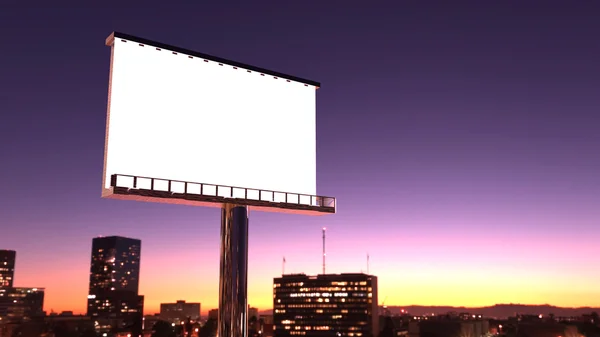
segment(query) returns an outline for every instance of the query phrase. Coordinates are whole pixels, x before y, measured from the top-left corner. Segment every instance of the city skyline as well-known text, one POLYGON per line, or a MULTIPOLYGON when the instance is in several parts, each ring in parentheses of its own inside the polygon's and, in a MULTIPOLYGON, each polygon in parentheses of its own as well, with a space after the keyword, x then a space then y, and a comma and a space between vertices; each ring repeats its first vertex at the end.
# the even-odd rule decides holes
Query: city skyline
POLYGON ((145 313, 159 312, 159 304, 183 300, 202 303, 203 314, 217 306, 219 258, 219 210, 100 199, 109 56, 103 40, 115 29, 322 82, 318 95, 317 165, 318 195, 336 195, 339 214, 322 218, 252 212, 249 231, 249 304, 262 310, 272 307, 273 278, 280 275, 284 255, 286 273, 321 273, 321 227, 327 227, 327 273, 365 272, 370 255, 370 273, 379 277, 379 299, 390 305, 442 305, 477 306, 508 302, 576 307, 600 305, 599 270, 593 267, 598 254, 600 169, 598 117, 600 69, 596 61, 600 48, 594 38, 600 27, 596 19, 597 5, 548 6, 544 12, 522 3, 517 13, 506 4, 473 5, 469 10, 442 4, 444 15, 418 4, 365 9, 350 5, 341 8, 333 4, 243 5, 233 10, 213 5, 182 6, 173 14, 154 8, 100 6, 59 8, 39 6, 30 10, 15 4, 0 12, 3 41, 11 52, 0 54, 0 63, 7 65, 1 80, 2 110, 9 114, 0 126, 2 197, 0 249, 17 250, 14 287, 37 286, 45 289, 44 310, 85 312, 92 237, 114 235, 138 238, 144 243, 139 292, 145 296, 145 313))

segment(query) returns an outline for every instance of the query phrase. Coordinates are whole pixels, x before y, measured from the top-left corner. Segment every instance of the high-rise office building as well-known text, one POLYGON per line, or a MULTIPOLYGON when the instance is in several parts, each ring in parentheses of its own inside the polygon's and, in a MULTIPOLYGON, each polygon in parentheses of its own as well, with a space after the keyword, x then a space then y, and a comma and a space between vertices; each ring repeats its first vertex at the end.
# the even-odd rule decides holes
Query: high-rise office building
POLYGON ((36 288, 14 287, 14 277, 16 256, 16 252, 12 250, 0 250, 0 320, 7 322, 15 322, 32 319, 32 318, 44 316, 43 308, 44 298, 44 288, 36 288))
POLYGON ((201 303, 187 303, 183 300, 179 300, 174 303, 160 303, 160 318, 170 322, 179 322, 186 321, 188 317, 193 320, 197 320, 200 319, 201 303))
POLYGON ((16 256, 16 252, 12 250, 0 250, 0 288, 5 287, 13 287, 14 273, 15 264, 16 256))
POLYGON ((4 321, 19 321, 33 319, 31 318, 44 316, 43 308, 44 296, 44 288, 5 287, 0 289, 0 318, 4 321))
POLYGON ((274 302, 273 307, 274 333, 275 337, 308 336, 351 337, 370 337, 377 336, 379 332, 379 324, 377 296, 377 277, 365 274, 328 274, 313 276, 308 276, 304 274, 293 274, 274 279, 274 302))
POLYGON ((106 330, 130 331, 133 337, 141 335, 143 312, 143 296, 138 295, 139 281, 141 244, 140 240, 116 236, 93 238, 92 245, 90 279, 88 298, 87 315, 91 317, 96 321, 99 332, 106 330))

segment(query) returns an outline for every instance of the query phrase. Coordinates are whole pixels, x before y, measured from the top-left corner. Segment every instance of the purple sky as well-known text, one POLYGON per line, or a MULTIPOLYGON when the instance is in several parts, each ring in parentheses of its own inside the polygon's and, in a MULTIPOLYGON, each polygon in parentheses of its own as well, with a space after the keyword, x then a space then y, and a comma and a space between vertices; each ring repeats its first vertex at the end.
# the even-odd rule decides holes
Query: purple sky
POLYGON ((561 305, 599 305, 598 272, 600 205, 600 7, 596 1, 565 2, 561 7, 544 2, 519 1, 422 4, 375 6, 338 1, 316 2, 275 2, 231 7, 154 5, 148 0, 124 7, 117 2, 104 2, 104 7, 0 5, 0 174, 0 248, 17 250, 17 286, 47 286, 46 309, 84 311, 92 237, 100 235, 123 235, 143 239, 141 291, 146 295, 146 309, 152 311, 162 302, 184 299, 202 301, 204 310, 217 305, 219 212, 209 209, 100 199, 110 50, 103 41, 114 30, 322 82, 318 95, 318 193, 338 197, 338 215, 314 217, 252 213, 250 228, 250 304, 269 309, 273 278, 281 274, 281 258, 287 256, 286 272, 320 272, 320 227, 328 226, 328 260, 330 272, 356 272, 366 269, 366 253, 371 254, 371 272, 380 276, 380 299, 388 298, 386 304, 486 305, 501 302, 551 303, 561 305))

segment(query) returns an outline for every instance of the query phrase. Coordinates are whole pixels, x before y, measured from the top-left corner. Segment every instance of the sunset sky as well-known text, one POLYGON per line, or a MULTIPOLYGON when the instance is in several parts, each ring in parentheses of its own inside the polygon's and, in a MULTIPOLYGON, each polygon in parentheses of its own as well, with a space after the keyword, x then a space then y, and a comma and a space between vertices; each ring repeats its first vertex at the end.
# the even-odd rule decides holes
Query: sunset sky
POLYGON ((250 214, 249 263, 249 304, 268 310, 272 305, 272 279, 282 274, 282 257, 287 259, 285 272, 315 274, 321 272, 321 227, 327 227, 327 273, 366 272, 369 253, 371 273, 379 277, 379 300, 389 305, 447 305, 480 306, 501 303, 551 304, 561 306, 599 306, 600 202, 600 8, 598 2, 584 1, 555 7, 552 2, 498 1, 429 4, 396 2, 377 6, 341 1, 263 2, 251 6, 169 5, 165 2, 103 2, 103 6, 81 6, 81 1, 27 8, 13 0, 0 6, 0 248, 17 250, 15 285, 46 287, 45 310, 85 312, 92 238, 101 235, 119 235, 142 239, 140 294, 145 295, 145 312, 156 312, 160 303, 181 300, 202 302, 202 311, 217 307, 218 289, 220 213, 218 209, 100 199, 110 52, 103 40, 114 30, 322 82, 317 94, 317 164, 318 194, 338 197, 338 215, 315 217, 254 212, 250 214))

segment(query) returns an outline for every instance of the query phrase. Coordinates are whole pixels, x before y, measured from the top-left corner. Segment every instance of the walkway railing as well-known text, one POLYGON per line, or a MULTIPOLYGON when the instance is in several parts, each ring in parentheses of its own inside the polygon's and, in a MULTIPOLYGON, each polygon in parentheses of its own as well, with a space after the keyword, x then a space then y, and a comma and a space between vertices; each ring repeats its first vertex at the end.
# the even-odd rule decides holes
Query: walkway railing
POLYGON ((336 199, 332 197, 319 196, 295 193, 256 189, 213 184, 191 182, 129 175, 113 174, 111 177, 111 186, 118 188, 125 188, 129 190, 137 190, 161 193, 164 198, 164 193, 168 193, 172 194, 174 198, 199 197, 206 197, 216 202, 228 202, 228 199, 236 199, 250 202, 270 203, 285 205, 287 209, 296 206, 303 209, 308 207, 309 208, 328 213, 334 213, 336 206, 336 199))

